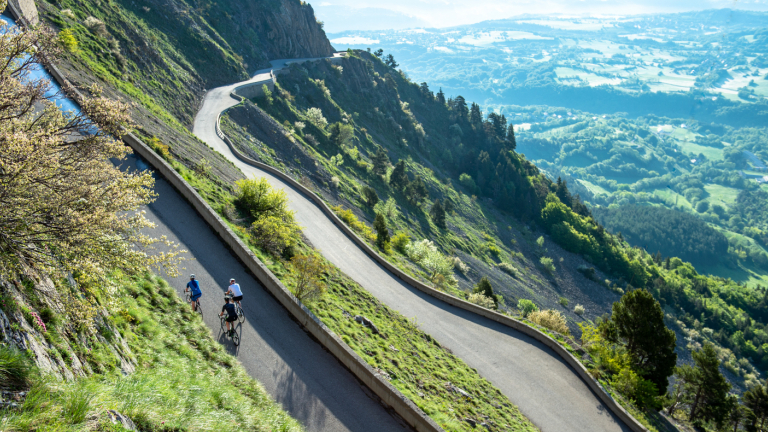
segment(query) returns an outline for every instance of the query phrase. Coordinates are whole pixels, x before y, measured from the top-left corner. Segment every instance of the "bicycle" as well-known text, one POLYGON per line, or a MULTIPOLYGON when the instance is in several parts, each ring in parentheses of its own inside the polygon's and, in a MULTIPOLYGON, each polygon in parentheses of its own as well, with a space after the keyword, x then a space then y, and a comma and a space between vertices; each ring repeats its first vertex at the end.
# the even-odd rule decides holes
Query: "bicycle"
MULTIPOLYGON (((192 310, 194 310, 202 317, 203 317, 203 313, 199 298, 195 301, 195 304, 192 310)), ((191 293, 187 291, 186 295, 186 299, 187 303, 191 303, 191 293)))
POLYGON ((226 314, 220 317, 221 327, 221 331, 225 333, 229 338, 230 336, 235 346, 239 346, 240 340, 239 336, 237 332, 234 327, 234 322, 231 323, 231 335, 227 333, 226 326, 226 322, 227 316, 226 314))
POLYGON ((238 303, 235 303, 235 306, 238 317, 238 319, 241 324, 244 323, 245 318, 243 309, 242 309, 238 303))

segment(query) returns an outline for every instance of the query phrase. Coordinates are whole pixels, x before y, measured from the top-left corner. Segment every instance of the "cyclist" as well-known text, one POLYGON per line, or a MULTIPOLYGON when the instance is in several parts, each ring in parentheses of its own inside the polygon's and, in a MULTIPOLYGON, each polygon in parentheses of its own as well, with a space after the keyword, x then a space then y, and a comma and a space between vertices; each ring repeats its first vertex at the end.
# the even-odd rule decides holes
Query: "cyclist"
POLYGON ((234 323, 238 318, 234 304, 230 302, 231 296, 227 294, 224 298, 225 298, 225 303, 219 316, 223 317, 226 312, 227 316, 226 323, 227 334, 231 337, 234 331, 234 323))
POLYGON ((195 278, 195 274, 190 274, 190 280, 186 286, 185 292, 191 292, 190 301, 194 311, 196 312, 197 301, 202 295, 202 293, 198 282, 195 278))
POLYGON ((243 300, 243 295, 240 286, 236 283, 234 278, 230 278, 230 284, 228 290, 226 294, 233 295, 232 301, 238 303, 236 304, 242 309, 241 302, 242 298, 243 300))

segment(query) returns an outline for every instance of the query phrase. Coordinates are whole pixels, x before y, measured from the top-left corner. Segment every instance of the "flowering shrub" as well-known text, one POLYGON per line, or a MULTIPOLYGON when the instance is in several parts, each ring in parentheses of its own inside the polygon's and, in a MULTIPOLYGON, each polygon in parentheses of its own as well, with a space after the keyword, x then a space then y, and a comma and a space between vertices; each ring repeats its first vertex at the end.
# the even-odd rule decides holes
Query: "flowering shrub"
POLYGON ((437 276, 442 276, 444 282, 450 285, 456 285, 457 281, 453 275, 453 261, 440 253, 432 241, 424 239, 418 242, 414 242, 409 244, 405 247, 408 257, 427 271, 430 276, 430 280, 435 280, 437 276))

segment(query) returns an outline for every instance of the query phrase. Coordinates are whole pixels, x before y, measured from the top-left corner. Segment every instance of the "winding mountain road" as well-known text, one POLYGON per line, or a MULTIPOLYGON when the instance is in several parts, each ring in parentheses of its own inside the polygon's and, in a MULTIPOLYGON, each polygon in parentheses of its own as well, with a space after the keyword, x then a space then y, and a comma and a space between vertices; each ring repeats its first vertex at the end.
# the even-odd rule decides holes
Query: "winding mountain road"
MULTIPOLYGON (((147 232, 153 236, 165 235, 188 251, 187 260, 182 263, 184 273, 176 278, 165 278, 182 297, 189 273, 193 273, 200 282, 203 293, 201 300, 205 323, 212 329, 215 338, 238 358, 250 376, 258 380, 272 397, 293 417, 302 423, 307 431, 330 432, 348 431, 353 432, 383 432, 413 430, 398 417, 391 415, 386 407, 332 355, 290 318, 290 313, 252 277, 200 216, 169 183, 155 175, 157 200, 144 208, 147 218, 156 223, 156 228, 147 232), (236 348, 221 330, 218 314, 221 310, 225 288, 232 276, 239 282, 244 293, 243 308, 247 319, 236 327, 241 336, 241 344, 236 348)), ((132 155, 124 165, 133 165, 142 170, 148 168, 141 160, 132 155)))
MULTIPOLYGON (((229 94, 237 87, 271 79, 270 69, 259 70, 251 80, 213 89, 208 92, 195 119, 193 131, 195 135, 226 157, 247 176, 266 177, 274 187, 285 189, 289 197, 291 209, 296 211, 297 222, 304 227, 304 234, 323 255, 380 300, 408 317, 415 317, 420 327, 462 359, 501 390, 530 420, 545 432, 580 431, 627 431, 631 430, 607 408, 567 364, 554 352, 539 342, 508 327, 472 313, 449 305, 417 290, 401 281, 374 261, 336 226, 311 200, 278 178, 239 160, 216 132, 216 125, 221 112, 239 102, 229 94)), ((282 68, 293 61, 305 61, 310 59, 272 61, 273 71, 282 68)))

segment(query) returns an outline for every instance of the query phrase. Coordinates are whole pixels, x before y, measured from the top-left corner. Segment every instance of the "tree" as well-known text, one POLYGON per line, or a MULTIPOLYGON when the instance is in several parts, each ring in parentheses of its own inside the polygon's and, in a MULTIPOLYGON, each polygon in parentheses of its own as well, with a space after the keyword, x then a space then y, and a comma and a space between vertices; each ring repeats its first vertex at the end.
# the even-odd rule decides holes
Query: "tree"
POLYGON ((269 89, 265 83, 263 86, 262 84, 262 91, 265 102, 266 101, 267 105, 271 105, 273 102, 273 98, 272 93, 269 89))
POLYGON ((291 260, 291 264, 294 270, 292 273, 295 281, 292 292, 300 302, 312 301, 320 298, 326 289, 325 284, 320 280, 320 276, 325 270, 322 259, 314 254, 303 254, 294 256, 291 260))
POLYGON ((385 175, 390 162, 389 158, 385 150, 381 146, 377 146, 377 150, 375 154, 371 159, 373 164, 373 173, 379 175, 385 175))
POLYGON ((362 195, 367 205, 372 208, 379 202, 379 198, 376 192, 372 187, 368 186, 364 186, 362 189, 362 195))
POLYGON ((428 195, 428 191, 426 185, 420 176, 417 174, 413 182, 409 183, 406 189, 406 195, 409 201, 414 204, 419 205, 428 195))
POLYGON ((765 385, 758 385, 751 388, 744 393, 743 396, 744 405, 750 409, 746 420, 748 426, 747 430, 764 430, 766 419, 768 416, 768 381, 765 385))
POLYGON ((483 117, 479 105, 473 102, 470 109, 469 116, 469 120, 470 122, 476 130, 481 130, 482 128, 483 117))
POLYGON ((455 98, 454 102, 455 108, 459 116, 464 119, 467 119, 469 112, 467 104, 465 99, 460 95, 455 98))
MULTIPOLYGON (((127 272, 144 271, 150 266, 166 266, 166 271, 175 275, 178 250, 160 255, 148 253, 159 240, 142 231, 153 226, 139 210, 154 199, 152 174, 122 171, 111 161, 122 161, 130 151, 119 139, 129 125, 129 105, 102 97, 100 87, 94 86, 88 89, 92 96, 77 100, 82 112, 63 112, 55 104, 56 93, 45 94, 51 87, 47 81, 30 75, 36 64, 56 60, 61 52, 57 35, 42 28, 20 31, 9 30, 0 36, 0 55, 4 64, 0 71, 0 218, 0 275, 16 281, 18 272, 27 265, 52 275, 57 272, 75 274, 79 282, 102 282, 112 270, 121 269, 127 272)), ((69 86, 64 90, 74 97, 69 86)))
POLYGON ((399 160, 395 166, 390 176, 389 184, 396 190, 404 191, 407 187, 409 183, 408 177, 405 171, 405 164, 404 160, 399 160))
POLYGON ((436 199, 430 211, 430 215, 433 221, 437 227, 442 229, 446 229, 446 214, 444 209, 439 199, 436 199))
POLYGON ((510 150, 515 150, 516 148, 516 139, 514 130, 514 126, 510 123, 507 130, 506 139, 507 145, 510 150))
POLYGON ((696 208, 697 212, 702 213, 706 212, 709 208, 709 203, 706 201, 701 201, 697 204, 696 208))
POLYGON ((445 104, 446 102, 446 100, 444 92, 443 92, 441 87, 436 95, 436 97, 437 101, 441 104, 445 104))
POLYGON ((430 100, 434 99, 434 95, 432 91, 430 90, 427 82, 422 82, 420 85, 420 90, 423 96, 430 100))
POLYGON ((399 65, 395 60, 392 54, 390 52, 385 58, 384 63, 391 68, 397 68, 399 65))
POLYGON ((376 232, 376 243, 379 248, 386 251, 388 245, 390 241, 390 236, 388 228, 386 222, 386 220, 382 214, 377 214, 374 223, 374 228, 376 232))
POLYGON ((494 292, 491 284, 489 280, 484 276, 475 286, 473 290, 474 293, 479 293, 486 297, 492 299, 494 303, 494 308, 498 307, 498 301, 494 292))
POLYGON ((724 421, 728 410, 728 400, 727 396, 731 386, 719 370, 719 360, 714 346, 710 343, 706 343, 702 349, 692 353, 693 358, 696 366, 687 386, 687 392, 691 400, 689 418, 693 424, 697 424, 708 421, 712 421, 719 425, 724 421))
POLYGON ((339 146, 343 146, 348 144, 354 136, 354 129, 351 125, 339 122, 335 122, 330 127, 330 138, 332 142, 339 146))
POLYGON ((373 53, 376 57, 381 58, 383 54, 383 49, 379 49, 375 51, 373 53))
POLYGON ((668 384, 668 377, 674 372, 677 356, 674 351, 676 339, 674 331, 667 329, 664 320, 664 315, 659 303, 654 299, 651 293, 644 289, 639 289, 627 293, 617 302, 613 304, 611 321, 615 324, 619 341, 623 342, 632 358, 634 369, 644 378, 654 383, 660 395, 665 393, 668 384))

